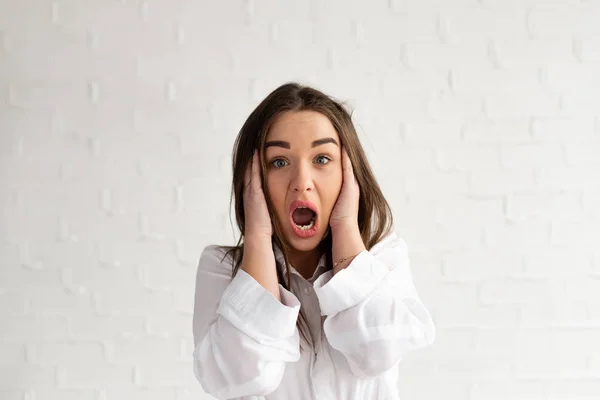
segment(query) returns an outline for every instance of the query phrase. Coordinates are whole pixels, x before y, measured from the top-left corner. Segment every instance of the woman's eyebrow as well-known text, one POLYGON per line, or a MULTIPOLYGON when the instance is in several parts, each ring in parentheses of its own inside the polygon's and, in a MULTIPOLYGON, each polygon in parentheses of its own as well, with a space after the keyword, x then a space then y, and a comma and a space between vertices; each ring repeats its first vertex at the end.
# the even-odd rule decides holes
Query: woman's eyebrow
MULTIPOLYGON (((328 143, 332 143, 339 147, 338 143, 337 142, 334 138, 328 137, 327 138, 319 139, 312 142, 312 147, 315 147, 324 144, 328 143)), ((265 148, 273 146, 281 147, 283 148, 290 149, 290 143, 286 141, 270 141, 265 144, 265 148)))

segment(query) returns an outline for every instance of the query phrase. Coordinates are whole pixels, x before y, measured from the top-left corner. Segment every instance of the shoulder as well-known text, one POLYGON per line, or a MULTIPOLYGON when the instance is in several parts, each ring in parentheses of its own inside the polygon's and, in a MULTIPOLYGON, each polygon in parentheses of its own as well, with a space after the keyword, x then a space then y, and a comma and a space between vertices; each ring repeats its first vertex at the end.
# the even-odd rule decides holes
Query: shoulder
POLYGON ((374 254, 387 251, 393 249, 400 252, 408 252, 406 241, 393 230, 391 230, 381 238, 369 251, 374 254))
POLYGON ((238 249, 230 246, 212 245, 207 245, 202 251, 198 263, 198 274, 211 274, 218 273, 219 275, 227 273, 227 274, 231 274, 233 266, 234 256, 238 249))

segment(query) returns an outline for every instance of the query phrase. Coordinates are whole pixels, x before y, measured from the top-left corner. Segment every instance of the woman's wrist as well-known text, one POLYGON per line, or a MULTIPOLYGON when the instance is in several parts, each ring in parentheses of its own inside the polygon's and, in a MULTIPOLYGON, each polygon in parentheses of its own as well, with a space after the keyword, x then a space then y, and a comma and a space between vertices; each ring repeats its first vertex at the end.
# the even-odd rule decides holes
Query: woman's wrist
POLYGON ((334 263, 334 274, 346 267, 351 263, 352 259, 366 249, 363 242, 357 224, 356 226, 338 227, 332 230, 332 259, 334 263))

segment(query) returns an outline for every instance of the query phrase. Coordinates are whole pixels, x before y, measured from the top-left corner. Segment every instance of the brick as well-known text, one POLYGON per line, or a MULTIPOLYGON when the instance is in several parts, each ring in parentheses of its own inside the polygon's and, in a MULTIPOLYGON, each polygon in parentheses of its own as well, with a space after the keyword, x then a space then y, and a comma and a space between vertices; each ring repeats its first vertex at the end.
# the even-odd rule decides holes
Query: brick
POLYGON ((70 39, 57 39, 63 40, 62 44, 44 43, 43 36, 36 36, 35 46, 30 45, 13 51, 10 58, 2 68, 6 78, 12 81, 23 81, 25 76, 27 80, 46 81, 50 77, 53 82, 64 82, 83 81, 104 75, 119 76, 134 76, 136 72, 136 57, 128 49, 115 46, 109 50, 102 52, 98 50, 94 51, 81 43, 69 46, 65 45, 70 39), (77 68, 65 68, 65 65, 77 65, 77 68))
POLYGON ((74 318, 70 321, 70 335, 79 340, 100 340, 130 336, 136 336, 145 335, 145 317, 141 316, 119 316, 115 315, 107 316, 92 314, 85 316, 81 316, 74 318))
POLYGON ((475 68, 462 66, 451 70, 451 88, 458 93, 472 94, 505 93, 527 91, 534 92, 540 89, 538 68, 517 68, 503 70, 488 68, 490 69, 475 68))
POLYGON ((99 342, 63 342, 61 343, 49 343, 31 344, 28 348, 28 362, 38 365, 47 366, 76 366, 81 364, 90 363, 96 364, 105 361, 105 353, 104 346, 99 342))
POLYGON ((575 89, 560 91, 562 92, 561 99, 561 104, 563 113, 568 116, 572 116, 582 118, 588 118, 592 115, 598 115, 600 108, 600 93, 592 88, 586 89, 575 89))
POLYGON ((585 92, 591 88, 599 87, 600 83, 600 78, 597 74, 597 67, 592 64, 559 63, 548 65, 545 69, 545 79, 548 85, 552 89, 562 91, 577 90, 585 92))
POLYGON ((187 315, 191 315, 193 310, 194 300, 194 294, 195 290, 192 285, 186 285, 179 288, 173 293, 174 299, 174 304, 173 309, 178 313, 182 313, 187 315))
MULTIPOLYGON (((398 148, 393 149, 395 171, 387 171, 390 173, 405 174, 415 172, 432 172, 436 170, 436 166, 433 147, 425 145, 416 145, 412 146, 408 145, 403 145, 398 148)), ((392 149, 388 146, 387 148, 383 147, 381 148, 389 151, 392 149)))
POLYGON ((0 353, 3 357, 0 357, 0 366, 7 366, 11 365, 15 366, 25 363, 25 347, 23 344, 13 343, 2 343, 0 346, 0 353))
POLYGON ((430 69, 439 69, 446 70, 455 68, 459 68, 466 64, 474 68, 491 68, 493 65, 488 53, 488 45, 484 42, 462 42, 455 44, 440 43, 436 42, 420 41, 412 43, 410 42, 406 45, 404 56, 407 64, 411 69, 419 71, 430 69))
POLYGON ((575 222, 552 221, 552 243, 561 246, 571 246, 571 249, 590 249, 597 245, 600 234, 600 222, 595 221, 575 222))
POLYGON ((595 132, 595 119, 588 115, 584 117, 569 117, 547 118, 538 118, 534 119, 531 126, 533 138, 537 140, 548 142, 553 141, 567 142, 572 144, 581 142, 586 143, 590 141, 596 141, 595 132))
POLYGON ((514 381, 504 382, 480 381, 473 385, 469 398, 472 400, 500 400, 504 399, 523 400, 546 400, 543 382, 527 381, 514 381))
POLYGON ((574 36, 579 37, 583 37, 592 36, 597 33, 597 26, 594 21, 594 15, 598 15, 600 8, 595 2, 574 4, 569 2, 558 4, 546 4, 540 3, 531 9, 528 20, 528 25, 531 32, 535 37, 561 38, 574 36))
POLYGON ((599 139, 578 143, 567 143, 565 147, 567 164, 571 166, 588 166, 592 168, 600 166, 600 157, 598 156, 600 152, 600 139, 599 139))
POLYGON ((161 22, 169 22, 180 21, 191 22, 195 21, 206 29, 213 26, 215 22, 228 17, 230 18, 229 22, 234 26, 243 26, 245 22, 251 22, 245 18, 255 15, 255 10, 254 3, 242 6, 238 3, 218 4, 213 7, 206 4, 199 4, 184 2, 178 2, 166 8, 163 3, 155 1, 150 1, 142 8, 141 13, 144 21, 153 24, 161 22))
POLYGON ((91 298, 90 294, 80 293, 70 293, 59 287, 38 287, 28 290, 32 307, 36 314, 53 315, 67 315, 74 316, 91 314, 93 310, 91 298))
POLYGON ((394 73, 385 73, 382 78, 382 86, 381 95, 386 99, 390 99, 399 98, 403 96, 410 95, 428 93, 440 93, 449 94, 448 75, 446 71, 430 70, 408 70, 404 69, 394 73))
POLYGON ((406 143, 413 145, 428 145, 454 143, 459 143, 461 139, 461 125, 460 121, 454 120, 448 121, 433 122, 427 121, 416 121, 405 123, 405 130, 404 134, 406 143))
POLYGON ((593 400, 597 398, 600 393, 600 382, 597 378, 598 375, 596 373, 596 379, 593 378, 588 380, 583 379, 567 380, 556 380, 545 383, 548 400, 561 400, 566 398, 576 400, 593 400))
POLYGON ((468 143, 530 143, 532 140, 530 130, 530 122, 528 118, 519 118, 504 120, 494 120, 475 118, 466 121, 464 127, 464 141, 468 143))
POLYGON ((84 81, 76 81, 72 82, 46 82, 42 83, 16 82, 10 84, 10 105, 27 109, 38 109, 42 110, 49 109, 60 109, 67 110, 71 108, 76 108, 81 104, 90 101, 88 87, 84 81))
POLYGON ((518 326, 520 305, 500 303, 494 304, 466 304, 460 307, 450 307, 442 306, 438 307, 435 303, 429 302, 430 311, 435 317, 436 326, 443 327, 471 327, 479 329, 484 328, 499 328, 514 327, 518 326))
POLYGON ((470 171, 484 169, 492 169, 500 166, 500 152, 497 146, 491 145, 474 145, 463 144, 454 146, 439 146, 435 147, 436 161, 442 171, 470 171))
POLYGON ((390 0, 389 5, 390 9, 396 12, 417 12, 420 10, 429 12, 433 11, 435 12, 443 10, 451 10, 457 7, 462 7, 467 8, 477 6, 478 2, 474 0, 457 0, 450 4, 443 0, 390 0))
POLYGON ((467 192, 467 183, 466 174, 459 172, 433 172, 431 173, 417 173, 409 175, 406 179, 407 193, 411 196, 417 196, 417 197, 436 194, 437 196, 463 194, 467 192))
POLYGON ((554 39, 541 39, 511 40, 495 40, 492 42, 493 50, 499 66, 502 68, 529 68, 533 66, 543 66, 556 63, 562 63, 570 61, 576 63, 575 55, 573 51, 573 41, 568 38, 561 37, 554 39))
POLYGON ((550 117, 560 112, 560 96, 556 93, 544 91, 525 89, 511 92, 497 92, 488 94, 485 99, 484 109, 487 116, 492 119, 505 119, 535 117, 550 117))
POLYGON ((551 336, 552 340, 552 351, 563 354, 570 354, 583 356, 587 356, 591 355, 592 357, 600 352, 600 343, 597 341, 600 334, 600 327, 592 327, 585 329, 577 328, 573 329, 556 331, 552 332, 551 336))
MULTIPOLYGON (((108 76, 98 77, 89 82, 94 87, 94 103, 109 105, 115 107, 130 107, 137 104, 142 104, 144 108, 156 108, 165 107, 168 100, 168 83, 164 81, 134 80, 125 77, 121 78, 115 78, 108 76)), ((123 145, 127 144, 126 140, 130 138, 125 136, 123 145)), ((145 142, 140 144, 144 146, 145 142)))
POLYGON ((600 40, 597 35, 591 37, 579 38, 574 42, 575 52, 576 56, 581 60, 585 62, 596 62, 600 61, 600 40))
POLYGON ((12 317, 4 318, 3 333, 3 340, 10 343, 48 342, 52 342, 58 340, 63 340, 68 337, 68 319, 62 316, 25 316, 23 317, 12 317))
POLYGON ((536 177, 536 180, 539 188, 543 189, 558 190, 584 190, 588 188, 594 187, 595 184, 600 181, 600 169, 581 167, 568 167, 558 168, 548 167, 540 169, 540 170, 536 177))
POLYGON ((152 364, 147 364, 136 367, 136 384, 145 387, 166 387, 181 386, 197 384, 197 380, 194 376, 193 371, 190 367, 189 363, 174 363, 164 363, 161 365, 152 364))
POLYGON ((56 373, 55 368, 21 364, 17 366, 0 366, 0 370, 2 378, 0 381, 0 393, 4 390, 8 391, 17 390, 23 390, 31 388, 42 389, 47 389, 55 387, 56 382, 55 375, 56 373))
POLYGON ((528 37, 526 26, 526 14, 525 9, 520 8, 491 10, 480 7, 456 7, 449 11, 445 11, 442 16, 442 21, 443 27, 442 34, 444 39, 452 43, 475 42, 484 42, 490 39, 523 39, 528 37))
POLYGON ((420 294, 425 302, 430 303, 435 303, 435 299, 445 298, 444 302, 449 308, 466 306, 469 304, 474 304, 476 300, 476 285, 469 283, 449 282, 447 283, 443 281, 430 281, 420 283, 420 294))
POLYGON ((26 392, 23 390, 18 390, 14 389, 16 390, 0 390, 0 397, 4 400, 23 400, 26 392))
POLYGON ((513 251, 522 250, 535 246, 548 245, 550 242, 550 236, 551 234, 549 222, 529 221, 523 222, 501 224, 489 224, 485 228, 485 243, 492 249, 505 248, 509 248, 513 251))
POLYGON ((503 195, 507 193, 515 193, 531 191, 535 186, 533 172, 526 169, 505 169, 495 170, 491 170, 485 170, 470 172, 469 187, 469 191, 472 195, 491 196, 503 195))
POLYGON ((167 337, 145 337, 141 338, 130 338, 114 339, 107 342, 109 362, 122 365, 130 365, 151 364, 156 360, 161 360, 161 362, 174 362, 181 357, 181 345, 179 340, 167 337))
POLYGON ((95 363, 93 364, 83 364, 76 366, 62 366, 57 368, 57 388, 62 389, 95 389, 105 387, 127 387, 133 385, 133 368, 129 366, 124 366, 102 363, 104 364, 95 363))
POLYGON ((161 290, 155 290, 139 287, 121 287, 113 286, 94 293, 94 300, 96 308, 101 315, 123 315, 134 316, 147 315, 148 312, 164 312, 173 310, 173 295, 171 291, 161 290))
POLYGON ((135 387, 129 388, 106 388, 103 392, 106 399, 117 399, 140 400, 182 400, 177 395, 177 390, 174 388, 139 388, 135 387))
POLYGON ((167 335, 188 338, 191 334, 191 319, 189 315, 182 313, 170 313, 172 314, 158 315, 152 315, 147 318, 148 333, 151 335, 167 335))
POLYGON ((446 251, 469 250, 475 249, 482 245, 483 241, 483 230, 480 224, 476 221, 472 221, 461 226, 460 234, 457 234, 456 230, 449 227, 438 224, 425 224, 413 227, 407 236, 411 243, 412 247, 415 251, 446 251))
POLYGON ((586 378, 586 358, 579 355, 567 354, 561 354, 551 351, 541 358, 538 354, 532 355, 524 354, 519 356, 515 361, 514 366, 514 375, 517 379, 544 380, 548 381, 565 379, 566 380, 581 378, 586 378))
POLYGON ((504 219, 501 200, 492 198, 472 198, 448 197, 433 206, 434 208, 435 221, 445 225, 461 225, 461 224, 477 226, 481 226, 488 223, 501 223, 504 219))
MULTIPOLYGON (((390 21, 387 27, 393 29, 394 34, 394 38, 407 42, 415 40, 422 41, 436 41, 440 40, 438 28, 437 11, 445 5, 442 4, 436 5, 419 2, 400 0, 388 1, 392 14, 387 9, 381 15, 389 16, 390 21), (403 7, 410 7, 410 12, 403 11, 403 7)), ((372 24, 376 24, 380 16, 380 15, 372 19, 372 24)))
POLYGON ((547 330, 552 327, 562 328, 567 327, 580 327, 589 325, 588 317, 584 303, 570 299, 568 295, 563 294, 551 300, 542 304, 523 304, 520 308, 520 321, 519 325, 526 328, 535 328, 543 330, 547 330))
MULTIPOLYGON (((573 193, 554 193, 541 192, 532 194, 517 194, 507 196, 506 203, 506 218, 510 221, 543 220, 557 220, 580 221, 583 215, 583 210, 581 196, 573 193)), ((523 160, 527 159, 526 155, 522 155, 523 160)))
MULTIPOLYGON (((405 372, 400 378, 399 390, 400 398, 407 398, 424 400, 427 399, 437 399, 447 397, 449 398, 464 399, 468 398, 471 384, 469 381, 459 381, 441 374, 435 375, 437 384, 433 385, 429 384, 428 379, 424 378, 417 380, 413 378, 409 378, 405 372)), ((424 375, 426 377, 431 376, 430 374, 424 375)))
POLYGON ((484 356, 498 356, 507 355, 517 357, 522 354, 527 354, 538 355, 542 358, 551 348, 551 337, 544 331, 529 330, 506 327, 492 329, 484 329, 478 330, 475 343, 475 349, 476 353, 484 356))
MULTIPOLYGON (((28 295, 22 291, 17 291, 8 289, 0 289, 0 313, 3 317, 10 316, 24 316, 31 311, 28 295)), ((0 281, 4 282, 8 281, 8 277, 5 278, 4 275, 13 276, 14 269, 10 267, 5 267, 1 270, 5 273, 0 273, 0 281)), ((6 263, 1 265, 7 265, 6 263)))
POLYGON ((491 380, 491 378, 498 380, 507 380, 512 376, 510 359, 507 355, 501 356, 488 357, 477 355, 467 355, 463 354, 455 357, 445 357, 437 362, 439 372, 445 376, 452 377, 458 380, 473 379, 485 381, 491 380))
MULTIPOLYGON (((149 55, 137 55, 134 62, 135 68, 135 72, 127 75, 137 75, 140 80, 160 80, 164 81, 173 76, 185 76, 197 79, 208 79, 211 75, 215 78, 226 79, 227 75, 233 73, 235 66, 235 62, 232 56, 230 48, 208 48, 201 54, 194 48, 190 46, 181 48, 173 47, 162 53, 160 58, 153 54, 149 55)), ((124 57, 121 63, 124 69, 128 67, 131 57, 124 57)), ((110 69, 115 67, 109 64, 105 66, 110 69)), ((188 31, 192 28, 188 26, 188 31)))
POLYGON ((584 191, 583 198, 583 207, 587 215, 600 219, 600 187, 597 191, 589 190, 584 191))
POLYGON ((518 254, 505 251, 496 251, 475 250, 463 252, 455 252, 444 255, 442 268, 445 276, 451 279, 459 279, 462 281, 476 281, 494 279, 513 276, 518 276, 523 274, 523 268, 522 257, 518 254))
POLYGON ((451 328, 449 329, 439 329, 436 333, 436 339, 431 350, 440 354, 447 356, 457 357, 466 354, 475 354, 475 339, 477 334, 476 330, 469 328, 451 328))
POLYGON ((104 259, 94 264, 92 268, 84 267, 79 267, 75 268, 67 267, 63 270, 63 280, 67 287, 74 288, 78 291, 87 293, 91 293, 111 286, 115 281, 128 282, 133 286, 142 284, 139 274, 139 268, 133 266, 121 264, 124 261, 116 260, 104 259))
POLYGON ((581 302, 592 307, 597 306, 600 302, 600 278, 590 276, 588 277, 574 278, 566 281, 566 295, 573 301, 581 302))
POLYGON ((96 391, 92 389, 82 390, 71 390, 63 389, 65 390, 56 389, 52 388, 52 389, 34 391, 36 400, 97 400, 96 391))
MULTIPOLYGON (((408 226, 418 226, 419 223, 429 226, 435 223, 435 219, 431 210, 436 204, 433 198, 429 201, 421 198, 404 198, 397 201, 391 201, 390 205, 395 211, 394 216, 395 220, 403 221, 401 225, 408 226)), ((407 230, 405 235, 410 235, 410 231, 407 230)))
POLYGON ((549 247, 547 248, 532 249, 523 256, 524 264, 524 271, 529 275, 535 276, 558 277, 568 278, 569 277, 581 277, 592 272, 592 256, 590 253, 576 252, 568 248, 559 248, 549 247))
POLYGON ((436 280, 442 278, 442 256, 440 253, 430 252, 411 252, 409 257, 411 261, 411 270, 414 281, 425 280, 436 280))
POLYGON ((454 118, 461 118, 465 120, 463 127, 468 124, 477 117, 482 117, 484 110, 484 102, 483 95, 471 94, 472 95, 454 93, 447 91, 431 92, 431 96, 428 105, 429 114, 436 120, 451 120, 454 118))
POLYGON ((549 302, 558 296, 564 296, 563 282, 556 280, 513 278, 503 278, 479 283, 478 287, 479 291, 479 300, 484 304, 499 304, 503 303, 516 304, 539 304, 549 302))

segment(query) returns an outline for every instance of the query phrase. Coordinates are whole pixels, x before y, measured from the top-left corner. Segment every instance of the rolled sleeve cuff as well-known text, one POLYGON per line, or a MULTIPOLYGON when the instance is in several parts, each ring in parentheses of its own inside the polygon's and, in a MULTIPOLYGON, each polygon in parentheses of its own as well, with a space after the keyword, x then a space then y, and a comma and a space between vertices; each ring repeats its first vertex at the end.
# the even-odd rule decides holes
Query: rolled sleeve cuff
POLYGON ((385 264, 377 260, 368 250, 364 250, 354 258, 349 266, 341 270, 332 276, 333 272, 331 271, 319 277, 314 283, 315 292, 318 298, 321 309, 321 315, 326 316, 336 314, 342 311, 355 306, 365 300, 365 299, 389 273, 390 271, 385 264))
POLYGON ((244 270, 240 269, 227 287, 222 296, 217 313, 222 316, 239 329, 255 339, 275 340, 290 337, 295 333, 297 319, 300 307, 300 303, 295 295, 279 285, 280 290, 281 302, 244 270))

